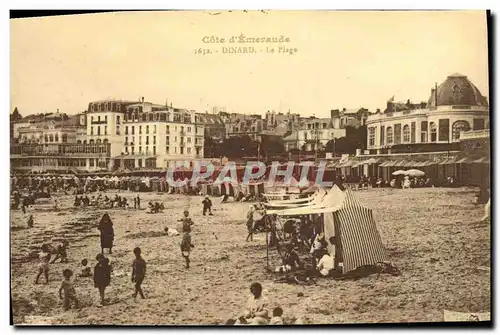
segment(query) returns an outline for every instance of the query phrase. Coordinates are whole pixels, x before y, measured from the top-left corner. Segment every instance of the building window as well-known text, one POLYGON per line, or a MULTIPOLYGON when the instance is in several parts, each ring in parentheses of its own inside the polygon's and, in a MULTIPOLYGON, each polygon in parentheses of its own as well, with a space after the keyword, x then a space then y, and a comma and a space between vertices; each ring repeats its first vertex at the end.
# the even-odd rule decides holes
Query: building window
POLYGON ((62 141, 63 143, 67 143, 67 134, 62 134, 62 141))
POLYGON ((169 134, 169 131, 170 129, 168 124, 166 127, 166 134, 169 134))
POLYGON ((182 146, 180 149, 180 153, 181 155, 184 154, 184 149, 182 146))
POLYGON ((107 124, 108 119, 106 114, 105 117, 105 121, 107 124))
POLYGON ((149 125, 146 125, 146 134, 149 134, 149 125))
POLYGON ((429 125, 430 131, 430 142, 433 143, 437 141, 437 127, 435 123, 433 122, 432 121, 429 125))
POLYGON ((120 135, 120 127, 118 124, 116 127, 116 135, 120 135))
POLYGON ((94 116, 91 116, 91 123, 95 122, 94 121, 94 116))
POLYGON ((132 156, 135 152, 135 149, 132 145, 131 150, 131 151, 132 156))
POLYGON ((187 139, 187 143, 191 143, 191 137, 188 137, 187 139))
POLYGON ((421 131, 421 137, 420 142, 422 143, 426 143, 427 141, 427 131, 421 131))
POLYGON ((409 143, 410 141, 410 127, 408 125, 404 125, 403 128, 403 143, 409 143))
POLYGON ((90 167, 94 167, 94 158, 90 158, 89 161, 89 165, 90 167))
POLYGON ((128 138, 126 135, 125 140, 125 145, 128 145, 128 138))
POLYGON ((177 142, 177 136, 174 137, 174 142, 177 142))
POLYGON ((439 122, 439 141, 449 141, 449 134, 450 130, 449 123, 449 119, 440 119, 439 122))
POLYGON ((108 110, 111 110, 111 104, 109 101, 107 108, 108 106, 108 110))
POLYGON ((99 123, 101 121, 101 117, 99 114, 97 121, 99 123))
POLYGON ((166 153, 169 154, 169 146, 166 146, 166 153))
POLYGON ((100 135, 100 126, 97 126, 97 135, 100 135))
POLYGON ((142 153, 142 148, 143 147, 139 146, 139 153, 142 153))
POLYGON ((177 147, 174 147, 174 151, 176 155, 177 152, 177 147))
POLYGON ((397 144, 401 144, 401 124, 395 124, 394 127, 394 144, 399 145, 397 144))
POLYGON ((369 130, 369 146, 374 146, 375 144, 375 127, 370 127, 369 130))
POLYGON ((156 155, 156 146, 153 146, 153 155, 156 155))
POLYGON ((187 132, 191 132, 191 127, 187 127, 187 132))
POLYGON ((153 133, 156 134, 156 125, 153 125, 153 133))
POLYGON ((128 153, 128 147, 126 145, 125 150, 125 152, 128 153))
POLYGON ((411 143, 415 143, 416 141, 415 142, 416 134, 416 124, 415 122, 411 122, 411 140, 410 138, 411 143))
POLYGON ((153 145, 157 144, 156 143, 156 136, 153 136, 153 145))
POLYGON ((128 126, 126 126, 125 129, 125 135, 128 135, 128 126))
POLYGON ((393 128, 391 127, 387 127, 387 131, 386 129, 387 135, 387 145, 391 145, 393 142, 393 128))
POLYGON ((131 126, 131 134, 134 135, 135 133, 135 127, 133 126, 131 126))
POLYGON ((104 135, 107 135, 107 126, 104 126, 104 135))
POLYGON ((384 146, 385 142, 385 126, 381 126, 380 131, 380 145, 383 146, 384 146))
POLYGON ((473 119, 473 130, 481 130, 485 129, 485 120, 483 119, 473 119))
MULTIPOLYGON (((90 130, 90 135, 93 135, 94 133, 94 127, 91 127, 90 130)), ((47 139, 46 140, 47 142, 47 139)))
POLYGON ((187 149, 187 154, 190 154, 191 153, 191 149, 189 146, 187 149))
POLYGON ((55 142, 59 142, 59 138, 58 134, 55 134, 55 142))
MULTIPOLYGON (((117 103, 112 103, 112 111, 116 111, 116 106, 117 108, 116 104, 117 103)), ((117 120, 119 124, 119 116, 117 119, 117 120)))
POLYGON ((149 148, 147 145, 145 148, 145 152, 148 156, 149 154, 149 148))
POLYGON ((120 117, 118 114, 116 117, 116 123, 119 124, 120 124, 120 117))
POLYGON ((135 136, 133 136, 132 135, 131 144, 135 143, 135 136))
POLYGON ((168 146, 169 142, 169 136, 166 136, 166 143, 168 146))
POLYGON ((142 136, 137 137, 139 138, 139 144, 142 144, 142 136))
POLYGON ((468 131, 470 130, 470 126, 468 122, 463 120, 459 120, 459 121, 454 122, 452 126, 452 139, 455 140, 459 140, 460 138, 460 132, 464 131, 468 131))
POLYGON ((146 145, 150 144, 149 143, 149 136, 146 136, 146 145))

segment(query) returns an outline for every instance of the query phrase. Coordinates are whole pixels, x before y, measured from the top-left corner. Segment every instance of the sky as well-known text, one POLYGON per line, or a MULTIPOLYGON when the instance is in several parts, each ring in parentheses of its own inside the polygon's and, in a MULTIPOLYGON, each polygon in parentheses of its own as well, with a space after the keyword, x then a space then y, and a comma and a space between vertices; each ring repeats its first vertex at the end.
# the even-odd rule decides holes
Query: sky
POLYGON ((268 110, 297 113, 307 116, 328 117, 331 109, 352 108, 384 109, 388 99, 394 95, 396 101, 427 101, 435 82, 440 83, 449 75, 457 72, 466 75, 488 97, 488 53, 486 15, 484 11, 385 12, 317 11, 283 12, 192 12, 125 12, 18 19, 11 20, 11 94, 10 113, 16 106, 22 115, 57 111, 72 114, 84 111, 91 101, 110 99, 137 100, 142 96, 147 101, 163 104, 167 101, 177 107, 203 112, 213 106, 225 107, 228 112, 264 114, 268 110), (242 35, 249 37, 289 37, 288 43, 229 43, 230 37, 242 35), (223 47, 255 47, 256 53, 236 54, 223 53, 223 47), (225 43, 203 43, 203 37, 226 38, 225 43), (278 52, 279 46, 298 50, 293 54, 278 52), (204 55, 194 53, 201 48, 212 52, 204 55), (274 53, 266 52, 273 47, 274 53))

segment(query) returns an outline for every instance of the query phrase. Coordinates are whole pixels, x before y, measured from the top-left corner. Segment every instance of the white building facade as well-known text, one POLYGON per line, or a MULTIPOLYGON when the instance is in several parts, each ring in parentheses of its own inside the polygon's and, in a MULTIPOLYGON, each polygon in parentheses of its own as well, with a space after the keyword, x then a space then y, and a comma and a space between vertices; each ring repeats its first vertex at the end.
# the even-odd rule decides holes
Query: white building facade
POLYGON ((409 102, 405 103, 388 102, 386 111, 369 115, 367 121, 367 148, 373 153, 390 153, 394 146, 404 146, 438 144, 445 145, 459 142, 461 131, 489 129, 489 106, 487 100, 471 82, 464 75, 454 74, 449 77, 435 89, 431 90, 431 95, 427 103, 413 104, 409 102))

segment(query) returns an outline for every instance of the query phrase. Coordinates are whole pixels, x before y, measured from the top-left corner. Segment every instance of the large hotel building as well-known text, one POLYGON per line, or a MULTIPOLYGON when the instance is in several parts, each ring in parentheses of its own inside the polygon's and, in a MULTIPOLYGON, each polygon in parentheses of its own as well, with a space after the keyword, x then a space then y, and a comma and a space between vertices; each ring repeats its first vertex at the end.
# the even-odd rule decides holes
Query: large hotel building
POLYGON ((50 115, 21 121, 14 125, 13 144, 11 144, 11 164, 13 171, 52 171, 70 170, 83 171, 146 168, 167 168, 173 161, 182 159, 191 161, 203 158, 204 132, 201 116, 193 111, 145 102, 143 98, 138 101, 103 100, 89 103, 87 111, 78 115, 64 118, 76 120, 72 122, 62 122, 50 115))

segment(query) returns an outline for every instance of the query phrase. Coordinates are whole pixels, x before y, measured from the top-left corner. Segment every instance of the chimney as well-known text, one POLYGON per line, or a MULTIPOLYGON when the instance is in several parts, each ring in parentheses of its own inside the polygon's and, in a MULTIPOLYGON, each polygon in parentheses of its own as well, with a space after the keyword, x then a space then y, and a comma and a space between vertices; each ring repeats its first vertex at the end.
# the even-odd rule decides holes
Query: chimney
POLYGON ((142 103, 144 103, 144 97, 142 97, 141 100, 142 103))
POLYGON ((346 108, 344 108, 343 107, 342 112, 346 112, 346 108))

